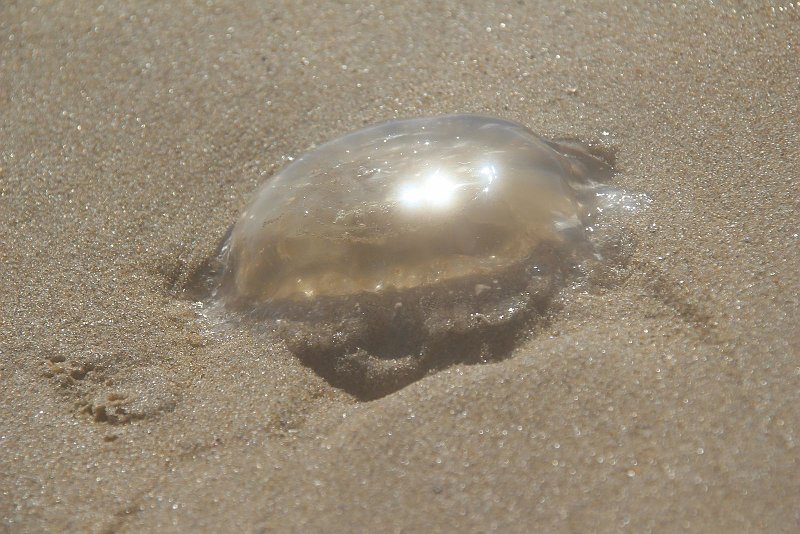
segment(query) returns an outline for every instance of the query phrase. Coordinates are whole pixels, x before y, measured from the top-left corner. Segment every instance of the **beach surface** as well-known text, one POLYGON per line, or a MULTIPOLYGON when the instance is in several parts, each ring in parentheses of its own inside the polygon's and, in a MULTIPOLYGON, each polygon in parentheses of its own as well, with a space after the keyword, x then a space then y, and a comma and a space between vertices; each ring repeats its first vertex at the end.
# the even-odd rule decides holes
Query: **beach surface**
POLYGON ((590 531, 797 532, 800 519, 800 6, 789 2, 694 2, 684 5, 641 2, 227 2, 2 2, 0 20, 0 528, 7 532, 336 531, 590 531), (575 284, 561 291, 541 323, 503 362, 451 367, 368 403, 328 384, 279 342, 268 343, 245 327, 210 325, 191 281, 259 185, 305 150, 348 132, 386 119, 478 112, 516 121, 549 138, 601 139, 616 151, 616 185, 652 200, 623 226, 628 259, 601 283, 575 284))

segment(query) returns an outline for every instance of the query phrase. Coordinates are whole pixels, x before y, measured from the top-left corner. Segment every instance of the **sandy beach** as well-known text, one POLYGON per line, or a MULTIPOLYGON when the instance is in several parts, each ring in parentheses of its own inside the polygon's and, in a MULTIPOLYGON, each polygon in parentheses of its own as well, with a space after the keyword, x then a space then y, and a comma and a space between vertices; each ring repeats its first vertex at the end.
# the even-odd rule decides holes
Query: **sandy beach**
POLYGON ((0 21, 0 529, 9 532, 320 532, 324 531, 465 532, 796 532, 800 524, 800 8, 796 2, 693 2, 683 5, 637 2, 209 2, 2 2, 0 21), (503 362, 449 367, 375 400, 363 401, 318 376, 277 339, 270 342, 243 327, 213 328, 191 282, 260 184, 311 147, 375 122, 452 113, 478 113, 514 120, 549 138, 601 139, 616 151, 617 187, 649 196, 650 204, 618 228, 630 256, 598 281, 563 288, 541 322, 503 362))

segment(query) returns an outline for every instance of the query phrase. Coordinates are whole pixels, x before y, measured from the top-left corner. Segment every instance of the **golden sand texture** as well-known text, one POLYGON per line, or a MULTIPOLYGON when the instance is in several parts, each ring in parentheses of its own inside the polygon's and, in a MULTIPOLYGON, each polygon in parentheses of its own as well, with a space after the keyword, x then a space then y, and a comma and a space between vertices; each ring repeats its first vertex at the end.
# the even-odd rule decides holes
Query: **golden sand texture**
POLYGON ((592 531, 792 531, 800 521, 800 333, 800 218, 797 170, 800 166, 800 11, 795 3, 656 4, 641 2, 330 2, 74 2, 1 2, 0 19, 0 522, 5 531, 451 531, 592 531), (209 330, 186 287, 261 182, 315 144, 383 120, 458 112, 489 114, 522 123, 548 137, 604 138, 616 148, 619 187, 647 193, 654 202, 624 230, 638 245, 610 283, 564 289, 545 324, 502 363, 451 367, 373 402, 359 402, 307 369, 282 343, 269 344, 246 329, 209 330))

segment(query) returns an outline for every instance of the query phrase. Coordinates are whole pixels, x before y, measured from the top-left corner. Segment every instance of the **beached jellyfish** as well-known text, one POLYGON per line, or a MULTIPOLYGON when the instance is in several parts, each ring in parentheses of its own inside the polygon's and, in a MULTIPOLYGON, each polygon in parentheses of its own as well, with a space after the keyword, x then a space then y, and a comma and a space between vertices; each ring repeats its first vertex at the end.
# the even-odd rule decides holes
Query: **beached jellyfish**
POLYGON ((545 140, 518 123, 472 114, 394 121, 362 129, 313 149, 264 182, 233 227, 221 248, 219 277, 215 295, 226 311, 260 328, 277 328, 292 350, 332 383, 367 399, 394 391, 434 370, 456 363, 494 360, 508 355, 517 341, 546 311, 550 299, 576 265, 596 252, 587 234, 603 185, 613 172, 608 159, 578 142, 545 140))

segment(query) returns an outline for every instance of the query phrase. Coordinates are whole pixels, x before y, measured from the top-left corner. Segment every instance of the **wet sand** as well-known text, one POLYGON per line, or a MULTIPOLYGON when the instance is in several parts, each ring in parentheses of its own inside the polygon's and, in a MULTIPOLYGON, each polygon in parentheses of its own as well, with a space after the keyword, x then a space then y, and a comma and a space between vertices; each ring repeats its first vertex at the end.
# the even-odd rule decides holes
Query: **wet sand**
POLYGON ((0 7, 0 254, 4 270, 0 301, 0 518, 6 531, 337 531, 358 530, 487 531, 795 531, 800 523, 800 268, 798 172, 800 165, 800 10, 795 4, 622 6, 615 2, 506 4, 478 2, 327 4, 186 3, 179 6, 74 2, 39 8, 23 2, 0 7), (310 147, 367 124, 393 118, 477 112, 519 121, 546 137, 604 138, 616 148, 619 186, 649 195, 653 203, 624 228, 633 255, 606 281, 562 291, 546 322, 501 363, 451 367, 375 401, 362 402, 326 383, 279 343, 268 345, 246 329, 209 330, 186 287, 260 182, 310 147))

